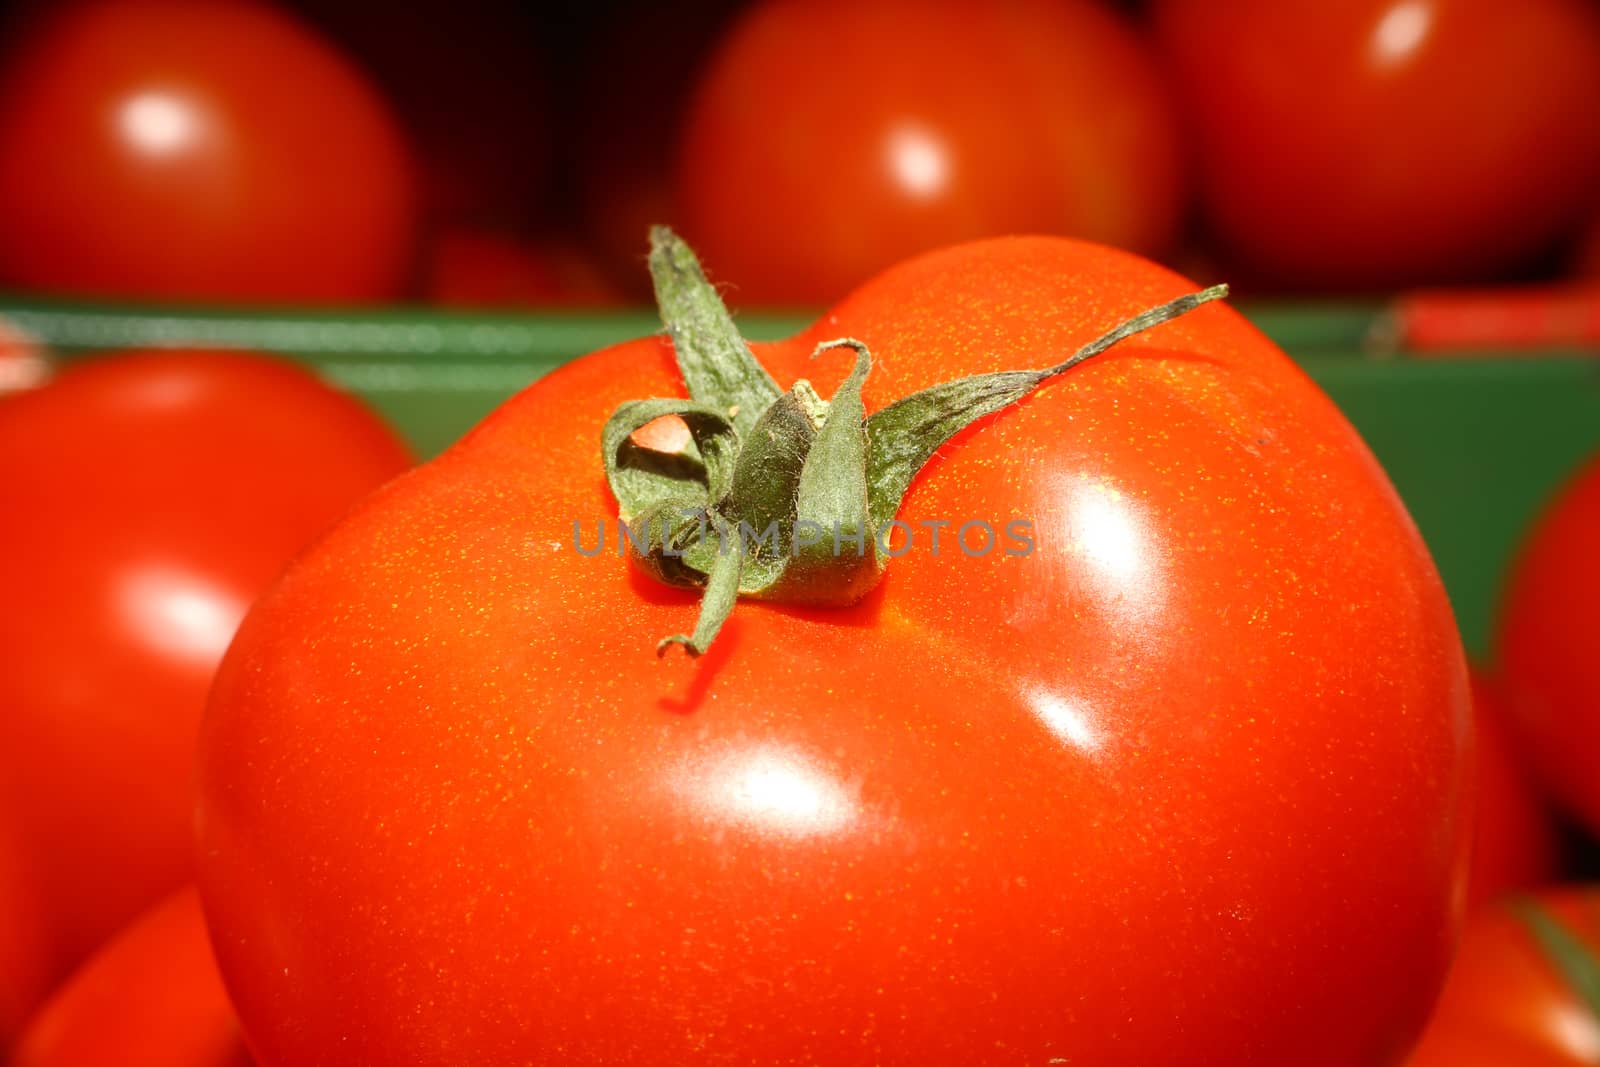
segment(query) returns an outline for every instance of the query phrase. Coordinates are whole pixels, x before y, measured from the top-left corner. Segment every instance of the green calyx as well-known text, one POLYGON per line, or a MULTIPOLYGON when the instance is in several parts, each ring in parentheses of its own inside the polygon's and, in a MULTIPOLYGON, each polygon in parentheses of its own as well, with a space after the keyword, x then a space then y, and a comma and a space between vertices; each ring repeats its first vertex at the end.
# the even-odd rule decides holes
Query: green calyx
POLYGON ((872 363, 866 344, 846 337, 819 345, 812 358, 846 350, 854 356, 854 368, 829 401, 821 398, 804 378, 784 392, 755 358, 689 247, 667 228, 653 227, 649 262, 660 312, 691 398, 626 402, 613 413, 601 433, 605 469, 627 531, 624 540, 633 563, 668 585, 704 590, 693 634, 670 635, 658 644, 658 653, 680 644, 694 657, 706 651, 740 595, 795 603, 848 606, 875 586, 886 566, 893 521, 911 481, 941 445, 973 422, 1020 400, 1042 384, 1131 336, 1226 295, 1225 285, 1184 296, 1131 318, 1053 367, 978 375, 933 386, 867 416, 860 395, 872 363), (647 425, 669 416, 685 427, 664 450, 659 436, 635 435, 647 425))

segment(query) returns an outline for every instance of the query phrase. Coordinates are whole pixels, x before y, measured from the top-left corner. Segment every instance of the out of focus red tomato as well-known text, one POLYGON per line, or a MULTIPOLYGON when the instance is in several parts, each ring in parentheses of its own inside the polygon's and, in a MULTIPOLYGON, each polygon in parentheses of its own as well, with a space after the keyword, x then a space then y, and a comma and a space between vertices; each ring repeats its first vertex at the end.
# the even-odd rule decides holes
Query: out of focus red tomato
POLYGON ((0 80, 0 282, 32 289, 97 296, 217 301, 306 302, 380 301, 399 294, 410 270, 415 222, 414 180, 405 140, 383 101, 357 70, 305 26, 273 8, 248 2, 212 3, 205 0, 105 0, 61 7, 11 45, 0 80))
POLYGON ((1515 1037, 1483 1033, 1470 1024, 1462 1025, 1440 1024, 1429 1033, 1406 1067, 1581 1067, 1586 1067, 1591 1061, 1572 1059, 1515 1037))
POLYGON ((1592 0, 1347 0, 1330 3, 1285 3, 1279 0, 1156 0, 1155 19, 1194 139, 1203 207, 1217 239, 1254 281, 1285 286, 1355 289, 1486 278, 1524 265, 1559 242, 1593 202, 1600 171, 1600 12, 1592 0))
POLYGON ((1496 682, 1475 670, 1473 680, 1477 750, 1477 812, 1468 899, 1475 904, 1502 898, 1509 891, 1537 886, 1556 874, 1560 850, 1556 832, 1529 778, 1517 758, 1506 731, 1505 712, 1496 682))
POLYGON ((1600 948, 1600 892, 1592 887, 1565 887, 1483 909, 1469 922, 1433 1018, 1407 1067, 1589 1067, 1600 1062, 1600 1017, 1596 1013, 1596 992, 1557 962, 1563 953, 1575 953, 1592 968, 1600 948), (1557 939, 1563 948, 1555 949, 1550 939, 1557 939))
POLYGON ((425 284, 425 296, 434 303, 460 307, 496 308, 525 307, 558 308, 594 308, 616 306, 625 302, 593 262, 573 246, 553 242, 535 243, 492 232, 457 228, 444 231, 435 238, 430 253, 425 284))
POLYGON ((0 1059, 22 1020, 77 963, 140 911, 190 877, 191 751, 212 674, 247 606, 287 562, 360 496, 407 467, 410 457, 392 432, 363 406, 289 363, 244 354, 150 352, 67 365, 46 387, 0 397, 0 585, 5 605, 0 620, 0 907, 0 1059))
POLYGON ((594 36, 596 42, 583 65, 584 80, 578 96, 579 118, 576 124, 575 190, 582 209, 586 233, 616 285, 641 302, 648 302, 650 290, 644 262, 649 226, 680 223, 671 188, 672 155, 677 139, 681 112, 693 78, 728 14, 738 5, 738 0, 690 0, 673 4, 636 0, 620 7, 594 36))
POLYGON ((1600 455, 1595 455, 1563 489, 1535 525, 1512 571, 1498 627, 1498 655, 1510 726, 1542 781, 1595 833, 1600 833, 1600 455))
POLYGON ((1178 227, 1182 197, 1176 128, 1160 73, 1135 33, 1098 0, 943 0, 766 0, 748 11, 719 45, 686 113, 675 183, 684 230, 720 277, 738 280, 728 297, 735 304, 820 304, 837 299, 870 275, 911 254, 964 239, 1017 232, 1068 234, 1151 254, 1167 247, 1178 227))
POLYGON ((158 904, 98 952, 50 1000, 28 1026, 10 1063, 13 1067, 247 1067, 251 1062, 216 965, 195 890, 187 887, 158 904))

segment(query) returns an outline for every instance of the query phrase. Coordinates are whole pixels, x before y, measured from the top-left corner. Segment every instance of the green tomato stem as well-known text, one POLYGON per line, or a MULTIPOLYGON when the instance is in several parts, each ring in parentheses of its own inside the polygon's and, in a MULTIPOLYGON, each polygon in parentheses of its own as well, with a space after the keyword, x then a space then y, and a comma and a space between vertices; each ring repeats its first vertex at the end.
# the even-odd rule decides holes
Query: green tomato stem
POLYGON ((1226 296, 1226 285, 1188 294, 1121 322, 1059 364, 1038 370, 1003 371, 946 382, 914 394, 868 416, 860 393, 873 364, 867 345, 851 337, 823 343, 812 355, 847 347, 857 356, 853 370, 829 401, 823 402, 804 379, 785 394, 755 358, 691 249, 667 227, 651 230, 650 266, 662 318, 692 400, 636 400, 617 409, 602 432, 606 474, 624 519, 655 520, 628 546, 631 560, 665 584, 704 589, 699 618, 692 635, 674 634, 658 644, 659 654, 676 645, 696 657, 708 649, 739 596, 815 605, 849 605, 864 596, 880 579, 887 562, 878 538, 895 516, 913 479, 940 446, 975 421, 1015 403, 1047 382, 1130 337, 1226 296), (656 453, 633 442, 634 431, 665 414, 684 419, 690 442, 678 453, 656 453))

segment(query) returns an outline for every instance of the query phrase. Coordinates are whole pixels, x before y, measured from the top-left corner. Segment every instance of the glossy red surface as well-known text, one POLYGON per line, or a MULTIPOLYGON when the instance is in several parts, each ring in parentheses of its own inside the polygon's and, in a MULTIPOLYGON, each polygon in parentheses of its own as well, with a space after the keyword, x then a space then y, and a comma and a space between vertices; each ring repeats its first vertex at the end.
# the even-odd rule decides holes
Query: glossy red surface
MULTIPOLYGON (((1592 1067, 1600 1062, 1600 1022, 1585 997, 1551 963, 1523 921, 1507 907, 1497 906, 1478 912, 1467 927, 1435 1015, 1408 1067, 1592 1067)), ((1600 952, 1600 892, 1593 887, 1568 886, 1547 890, 1529 899, 1566 928, 1591 956, 1600 952)))
MULTIPOLYGON (((1456 627, 1430 558, 1379 467, 1324 395, 1234 311, 1213 304, 1111 352, 952 440, 910 490, 902 520, 1033 520, 1036 552, 966 557, 946 539, 897 558, 874 594, 848 610, 741 603, 705 658, 655 657, 656 641, 693 623, 695 599, 635 575, 613 546, 591 558, 574 551, 574 524, 615 520, 597 451, 602 424, 621 401, 681 393, 666 342, 647 338, 574 361, 532 385, 444 455, 371 498, 287 574, 249 616, 218 677, 200 746, 200 883, 223 971, 264 1066, 577 1063, 878 1064, 1396 1064, 1420 1029, 1447 964, 1464 895, 1470 703, 1456 627)), ((1125 317, 1189 290, 1184 280, 1134 257, 1063 239, 982 242, 922 257, 877 278, 791 342, 755 347, 781 384, 807 374, 827 396, 849 360, 808 358, 817 341, 847 333, 874 350, 867 408, 962 373, 1050 365, 1125 317)))
POLYGON ((9 48, 0 74, 0 278, 6 286, 87 296, 221 301, 338 302, 387 300, 398 295, 410 271, 416 208, 411 160, 397 124, 361 73, 307 28, 274 8, 251 2, 210 3, 205 0, 107 0, 55 6, 9 48))
POLYGON ((0 647, 6 650, 0 677, 0 916, 0 1053, 25 1017, 75 965, 157 898, 191 879, 193 747, 208 686, 246 607, 296 553, 363 494, 409 465, 405 448, 370 411, 291 364, 242 354, 152 352, 68 365, 49 386, 0 398, 0 491, 7 519, 0 526, 0 647))
POLYGON ((1061 233, 1155 254, 1177 237, 1183 203, 1179 133, 1157 64, 1134 31, 1101 0, 1022 0, 1001 4, 956 0, 771 0, 749 8, 711 55, 683 120, 675 183, 680 225, 739 305, 823 305, 908 255, 960 240, 1018 233, 1061 233))
POLYGON ((1600 637, 1600 552, 1600 456, 1595 456, 1565 485, 1529 534, 1511 574, 1499 622, 1497 648, 1511 726, 1541 779, 1593 833, 1600 833, 1600 637))
POLYGON ((9 1062, 12 1067, 241 1067, 252 1064, 215 963, 196 892, 189 887, 158 904, 100 951, 61 988, 33 1020, 9 1062))
POLYGON ((1152 14, 1193 138, 1201 202, 1214 235, 1259 285, 1363 289, 1489 278, 1518 269, 1565 240, 1594 209, 1600 165, 1600 12, 1590 0, 1346 0, 1336 3, 1284 3, 1279 0, 1156 0, 1152 14))

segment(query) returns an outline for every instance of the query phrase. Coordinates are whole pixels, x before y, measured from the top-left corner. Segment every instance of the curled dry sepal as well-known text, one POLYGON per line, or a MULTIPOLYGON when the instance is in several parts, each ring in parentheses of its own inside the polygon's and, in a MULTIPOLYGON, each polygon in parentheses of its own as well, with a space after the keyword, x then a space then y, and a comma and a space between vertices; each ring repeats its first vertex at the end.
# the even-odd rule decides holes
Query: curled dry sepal
POLYGON ((866 416, 860 392, 872 364, 867 345, 847 337, 819 345, 814 355, 841 348, 854 354, 854 368, 829 401, 821 398, 804 378, 784 392, 755 358, 690 248, 665 226, 652 228, 649 262, 660 312, 691 398, 625 402, 608 420, 601 435, 607 478, 631 535, 624 539, 633 562, 665 584, 704 590, 695 631, 664 638, 657 652, 679 643, 693 656, 706 651, 740 595, 796 603, 842 605, 856 602, 877 583, 887 562, 886 535, 913 477, 944 442, 977 419, 1013 404, 1050 379, 1132 336, 1227 294, 1225 285, 1186 295, 1121 323, 1056 366, 971 376, 933 386, 866 416), (635 439, 636 430, 668 415, 681 419, 688 431, 676 451, 664 451, 635 439))

